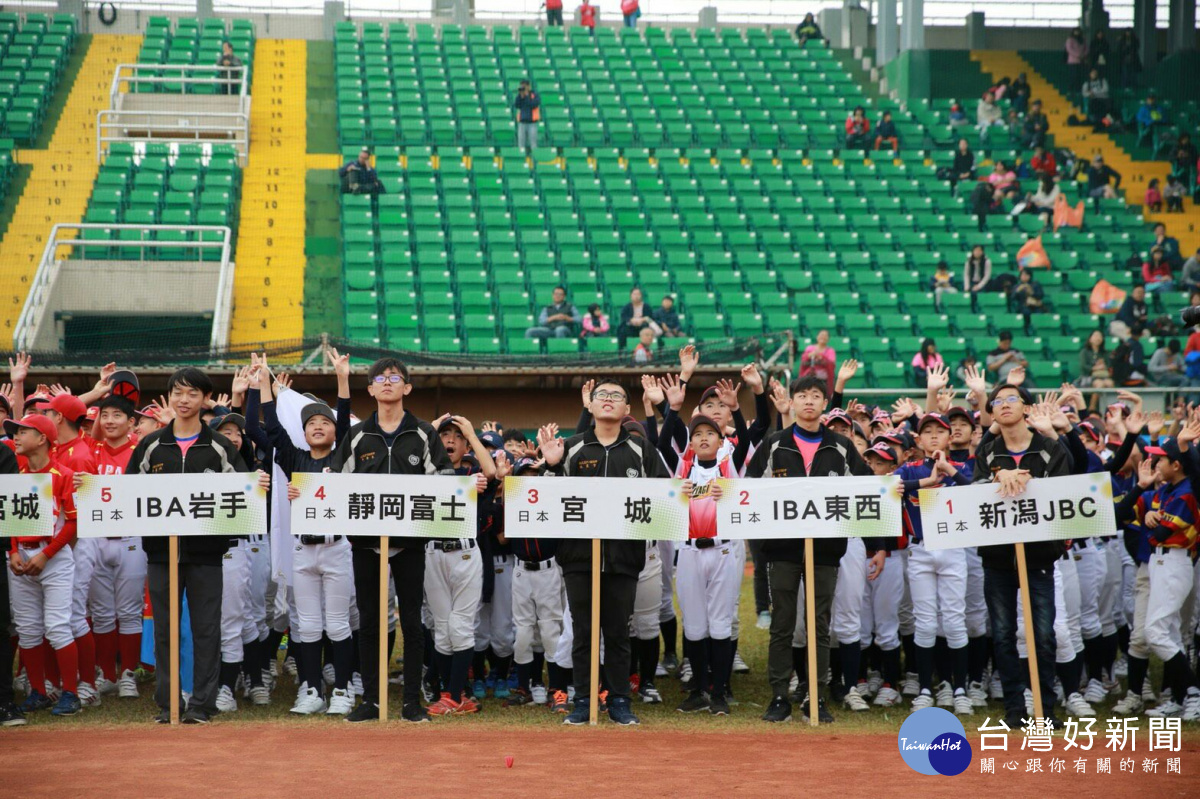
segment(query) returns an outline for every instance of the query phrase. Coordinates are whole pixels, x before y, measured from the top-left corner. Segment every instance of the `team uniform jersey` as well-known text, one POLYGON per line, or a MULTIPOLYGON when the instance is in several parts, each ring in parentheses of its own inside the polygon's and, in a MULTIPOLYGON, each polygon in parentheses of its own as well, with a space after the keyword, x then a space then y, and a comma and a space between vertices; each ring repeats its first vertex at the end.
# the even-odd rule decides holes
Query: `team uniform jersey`
POLYGON ((710 482, 718 477, 731 478, 738 476, 729 458, 730 452, 726 452, 723 445, 716 460, 710 466, 705 466, 698 460, 689 462, 686 458, 680 465, 679 477, 693 483, 692 495, 689 504, 689 539, 715 538, 717 533, 717 522, 716 501, 710 494, 710 482))
POLYGON ((104 442, 100 442, 95 452, 96 475, 121 475, 127 472, 128 466, 136 441, 132 438, 120 446, 115 448, 104 442))
POLYGON ((1164 485, 1152 492, 1143 493, 1136 503, 1136 518, 1143 526, 1146 514, 1153 511, 1160 514, 1158 527, 1147 529, 1151 547, 1190 549, 1194 547, 1197 536, 1196 521, 1199 516, 1197 503, 1189 480, 1185 478, 1173 485, 1164 485))
MULTIPOLYGON (((894 474, 902 479, 904 490, 903 517, 904 532, 915 543, 923 541, 923 532, 920 511, 919 492, 921 480, 933 475, 936 461, 930 458, 905 463, 894 474)), ((951 461, 951 465, 956 469, 954 478, 943 476, 938 486, 968 485, 971 483, 971 473, 964 464, 951 461)))
POLYGON ((96 474, 96 466, 94 445, 87 439, 78 435, 75 439, 55 446, 51 456, 53 460, 75 473, 90 474, 96 474))
POLYGON ((55 521, 53 537, 28 537, 14 538, 11 546, 12 552, 21 546, 29 547, 41 545, 43 554, 49 559, 74 541, 76 534, 76 511, 74 500, 73 471, 51 459, 46 468, 39 470, 30 470, 27 465, 21 468, 21 474, 42 473, 49 473, 52 477, 53 512, 55 521))

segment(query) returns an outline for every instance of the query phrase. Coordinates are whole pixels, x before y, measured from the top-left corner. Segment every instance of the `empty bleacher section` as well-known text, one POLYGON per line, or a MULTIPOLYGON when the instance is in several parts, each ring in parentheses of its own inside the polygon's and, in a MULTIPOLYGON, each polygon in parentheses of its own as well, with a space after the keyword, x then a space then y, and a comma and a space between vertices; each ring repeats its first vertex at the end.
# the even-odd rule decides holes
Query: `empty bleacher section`
POLYGON ((0 136, 14 139, 21 144, 27 144, 38 136, 45 120, 47 106, 62 77, 64 67, 75 43, 76 29, 74 17, 70 15, 25 14, 23 21, 17 13, 5 12, 0 15, 0 136))
MULTIPOLYGON (((165 17, 151 17, 148 22, 138 60, 139 64, 159 64, 169 66, 214 66, 222 52, 222 44, 227 40, 248 73, 252 70, 255 36, 253 24, 246 20, 227 21, 210 17, 202 22, 191 18, 178 19, 172 31, 170 20, 165 17)), ((181 94, 217 94, 217 84, 187 85, 180 82, 168 82, 154 85, 148 84, 134 88, 133 92, 181 94)), ((165 67, 158 73, 162 77, 180 77, 182 73, 165 67)))

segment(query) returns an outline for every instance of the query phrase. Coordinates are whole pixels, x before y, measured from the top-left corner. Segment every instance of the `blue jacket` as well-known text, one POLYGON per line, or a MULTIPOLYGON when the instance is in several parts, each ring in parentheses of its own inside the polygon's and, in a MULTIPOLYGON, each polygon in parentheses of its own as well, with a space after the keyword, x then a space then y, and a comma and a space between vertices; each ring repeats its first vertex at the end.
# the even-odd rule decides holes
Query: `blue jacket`
MULTIPOLYGON (((920 488, 919 481, 934 474, 935 459, 928 458, 907 463, 897 469, 895 474, 901 478, 904 490, 903 519, 905 532, 915 544, 923 540, 923 533, 918 492, 920 488)), ((952 478, 943 477, 938 486, 970 485, 972 481, 972 473, 970 465, 951 462, 956 469, 956 475, 952 478)))

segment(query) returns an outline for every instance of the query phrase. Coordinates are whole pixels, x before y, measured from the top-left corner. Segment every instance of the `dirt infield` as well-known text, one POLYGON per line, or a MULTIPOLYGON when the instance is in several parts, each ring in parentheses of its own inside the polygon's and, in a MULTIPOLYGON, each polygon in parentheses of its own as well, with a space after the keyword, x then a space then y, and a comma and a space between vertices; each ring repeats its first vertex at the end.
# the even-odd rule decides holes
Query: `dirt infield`
POLYGON ((1019 772, 1004 772, 997 757, 997 775, 980 775, 978 757, 963 775, 952 778, 922 776, 908 769, 898 755, 895 735, 815 733, 793 728, 756 734, 656 732, 650 729, 498 730, 453 729, 445 723, 408 727, 324 726, 306 729, 302 724, 213 725, 205 728, 119 727, 79 729, 28 728, 0 733, 0 783, 4 795, 16 797, 133 796, 309 797, 391 795, 410 796, 549 796, 610 794, 624 790, 641 796, 690 795, 734 797, 764 796, 848 797, 869 792, 886 796, 963 796, 973 792, 1045 795, 1047 788, 1120 797, 1151 793, 1158 796, 1200 796, 1200 744, 1184 739, 1181 775, 1167 775, 1164 757, 1156 774, 1142 774, 1143 752, 1137 752, 1136 773, 1119 773, 1116 753, 1105 752, 1100 744, 1089 753, 1089 774, 1026 774, 1018 736, 1010 738, 1011 757, 1022 759, 1019 772), (1095 758, 1113 754, 1113 775, 1095 775, 1095 758), (504 765, 507 754, 515 758, 511 770, 504 765))

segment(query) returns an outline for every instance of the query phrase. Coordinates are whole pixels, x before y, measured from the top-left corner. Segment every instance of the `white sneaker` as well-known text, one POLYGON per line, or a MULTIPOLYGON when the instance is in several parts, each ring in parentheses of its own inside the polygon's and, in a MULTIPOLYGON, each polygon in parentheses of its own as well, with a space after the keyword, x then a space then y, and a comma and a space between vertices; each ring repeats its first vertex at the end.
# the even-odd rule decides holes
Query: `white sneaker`
POLYGON ((307 715, 326 712, 327 705, 316 688, 308 688, 306 683, 303 683, 298 692, 297 698, 290 712, 296 714, 307 715))
POLYGON ((907 672, 901 687, 901 693, 905 696, 917 696, 920 692, 920 687, 918 677, 915 673, 907 672))
POLYGON ((988 699, 987 693, 984 689, 982 682, 972 682, 968 684, 967 695, 973 707, 986 707, 988 699))
POLYGON ((352 696, 356 696, 360 697, 364 695, 364 691, 361 674, 358 672, 353 672, 348 688, 348 689, 352 696))
POLYGON ((1132 691, 1128 691, 1124 698, 1118 701, 1113 707, 1113 713, 1125 716, 1136 715, 1142 711, 1144 707, 1144 702, 1140 696, 1132 691))
POLYGON ((22 693, 28 695, 30 687, 28 676, 24 668, 22 668, 13 681, 14 690, 22 693))
POLYGON ((1195 692, 1194 689, 1189 691, 1185 699, 1182 719, 1185 721, 1195 721, 1200 720, 1200 693, 1195 692))
POLYGON ((1066 701, 1066 698, 1062 684, 1057 678, 1054 684, 1054 688, 1056 700, 1056 704, 1060 705, 1064 705, 1066 701))
POLYGON ((733 673, 740 674, 747 674, 751 672, 750 668, 743 659, 740 652, 735 652, 732 669, 733 673))
POLYGON ((661 661, 657 665, 655 674, 656 678, 661 678, 668 677, 669 673, 668 671, 661 661))
POLYGON ((347 715, 354 709, 354 700, 347 690, 339 689, 335 688, 331 693, 326 714, 331 715, 347 715))
POLYGON ((277 682, 277 666, 275 661, 272 661, 270 668, 262 669, 262 678, 263 686, 267 688, 268 693, 272 692, 277 682))
POLYGON ((757 629, 762 630, 769 630, 771 622, 771 611, 763 611, 758 614, 756 624, 757 629))
POLYGON ((1082 695, 1085 701, 1091 704, 1097 704, 1104 701, 1109 693, 1099 679, 1093 678, 1088 681, 1082 695))
POLYGON ((116 683, 117 689, 117 694, 119 698, 139 698, 139 693, 136 678, 132 670, 126 669, 122 672, 116 683))
POLYGON ((1125 654, 1120 654, 1114 662, 1112 672, 1112 677, 1128 677, 1128 661, 1125 654))
POLYGON ((1067 697, 1065 704, 1065 708, 1068 715, 1080 718, 1094 718, 1096 715, 1096 711, 1085 699, 1079 692, 1074 692, 1067 697))
POLYGON ((875 670, 868 669, 867 688, 867 696, 873 696, 877 695, 882 686, 883 682, 881 673, 875 670))
MULTIPOLYGON (((1154 692, 1150 682, 1149 676, 1147 675, 1142 689, 1141 696, 1144 703, 1149 703, 1158 701, 1159 697, 1154 692)), ((1167 695, 1164 691, 1164 697, 1167 695)))
POLYGON ((235 681, 233 688, 235 696, 240 692, 244 698, 248 699, 249 695, 250 684, 245 678, 244 672, 239 672, 235 681))
POLYGON ((881 687, 874 700, 874 705, 881 707, 891 707, 901 703, 902 698, 899 692, 887 685, 881 687))
POLYGON ((285 659, 283 668, 286 673, 294 678, 298 677, 298 669, 294 657, 289 657, 285 659))
POLYGON ((662 698, 660 693, 657 688, 652 685, 646 685, 641 687, 639 692, 641 696, 643 703, 652 704, 662 704, 662 698))
POLYGON ((531 696, 533 704, 540 705, 544 705, 548 700, 548 691, 545 685, 537 684, 531 686, 531 696))
POLYGON ((1119 681, 1115 679, 1107 679, 1101 682, 1108 695, 1119 697, 1123 696, 1124 691, 1119 681))
POLYGON ((1034 708, 1033 695, 1031 689, 1027 688, 1023 692, 1026 709, 1026 713, 1031 717, 1033 716, 1034 708))
POLYGON ((101 675, 97 675, 95 686, 97 691, 101 696, 117 694, 118 688, 117 683, 109 680, 101 675))
POLYGON ((217 710, 222 713, 236 712, 238 708, 236 700, 230 688, 227 686, 222 685, 219 689, 216 701, 217 710))
POLYGON ((789 688, 788 690, 789 694, 796 692, 798 689, 800 681, 799 675, 794 671, 789 681, 789 688))
POLYGON ((276 653, 272 653, 269 663, 269 670, 273 679, 278 677, 279 673, 279 667, 276 653))
POLYGON ((61 691, 59 687, 53 684, 47 679, 44 684, 44 694, 53 701, 56 701, 61 695, 61 691))
POLYGON ((1171 699, 1160 702, 1156 707, 1145 710, 1145 715, 1149 717, 1174 718, 1182 718, 1184 711, 1184 707, 1171 699))
POLYGON ((954 706, 953 698, 954 696, 954 691, 948 682, 944 681, 936 687, 936 703, 938 707, 949 708, 954 706))
POLYGON ((692 666, 687 658, 685 658, 681 661, 678 673, 681 682, 690 682, 692 678, 693 674, 692 666))
POLYGON ((330 686, 334 685, 336 678, 335 670, 332 663, 326 663, 322 670, 322 676, 326 686, 330 686))
POLYGON ((265 706, 270 704, 270 695, 265 686, 252 686, 249 693, 249 700, 253 705, 260 706, 265 706))
POLYGON ((1002 683, 998 673, 994 672, 993 673, 990 680, 989 689, 990 699, 999 701, 1003 700, 1004 696, 1002 683))
POLYGON ((99 693, 91 683, 85 682, 78 682, 76 694, 83 708, 98 707, 101 705, 101 697, 99 693))
POLYGON ((573 684, 568 686, 567 692, 568 694, 568 702, 574 702, 575 694, 575 689, 573 684))
POLYGON ((850 710, 856 712, 868 711, 870 707, 859 693, 856 687, 852 687, 847 690, 843 701, 846 707, 850 710))
POLYGON ((928 691, 923 691, 912 700, 912 710, 915 711, 935 706, 934 705, 934 698, 928 691))
POLYGON ((971 715, 975 712, 972 701, 968 694, 960 689, 953 697, 953 705, 954 713, 958 715, 971 715))

